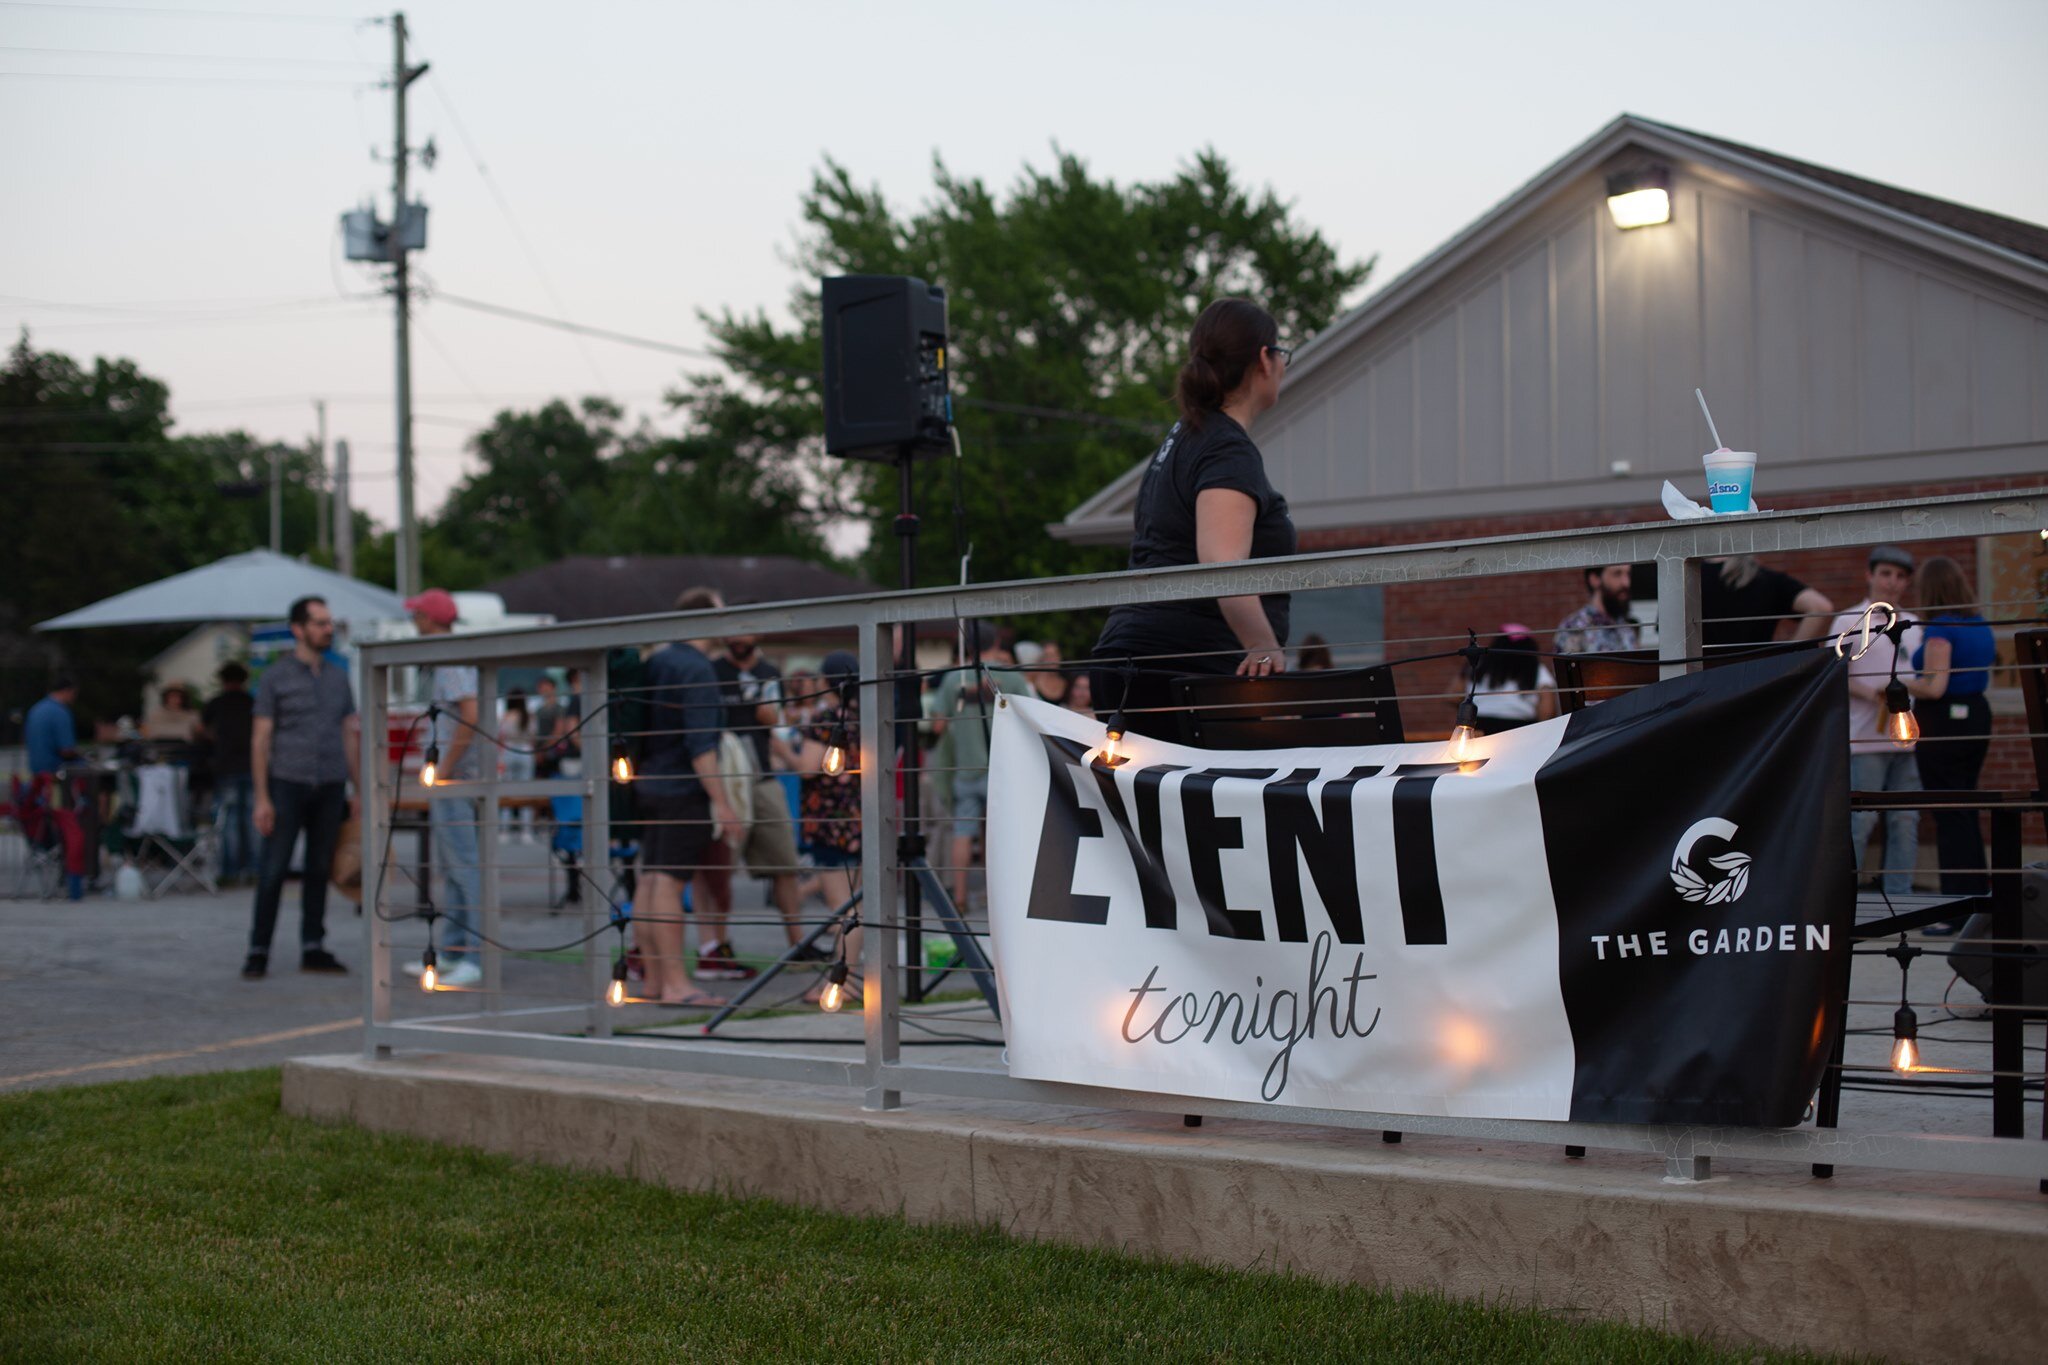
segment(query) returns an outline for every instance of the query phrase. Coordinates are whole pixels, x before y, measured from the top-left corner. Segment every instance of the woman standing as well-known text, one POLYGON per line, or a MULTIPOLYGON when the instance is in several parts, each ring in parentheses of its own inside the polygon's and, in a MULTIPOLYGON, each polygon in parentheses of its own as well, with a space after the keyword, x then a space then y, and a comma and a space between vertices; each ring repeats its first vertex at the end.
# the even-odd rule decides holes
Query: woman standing
MULTIPOLYGON (((1295 553, 1296 535, 1285 500, 1268 481, 1261 454, 1248 433, 1256 419, 1275 404, 1291 350, 1280 345, 1277 324, 1266 310, 1244 299, 1223 299, 1211 304, 1196 321, 1176 390, 1180 417, 1153 456, 1139 486, 1129 567, 1137 569, 1275 557, 1295 553)), ((1284 670, 1290 605, 1287 594, 1117 606, 1095 646, 1092 689, 1098 712, 1124 711, 1132 731, 1177 739, 1177 725, 1165 713, 1173 705, 1169 685, 1171 673, 1236 674, 1261 677, 1284 670), (1132 659, 1128 673, 1109 661, 1132 659)))
MULTIPOLYGON (((1914 754, 1924 790, 1976 790, 1992 726, 1986 693, 1995 656, 1994 632, 1972 607, 1972 592, 1958 564, 1946 557, 1933 557, 1920 570, 1921 645, 1910 661, 1918 677, 1908 681, 1922 735, 1914 754)), ((1984 895, 1989 893, 1987 862, 1977 811, 1934 810, 1941 892, 1946 895, 1984 895)))

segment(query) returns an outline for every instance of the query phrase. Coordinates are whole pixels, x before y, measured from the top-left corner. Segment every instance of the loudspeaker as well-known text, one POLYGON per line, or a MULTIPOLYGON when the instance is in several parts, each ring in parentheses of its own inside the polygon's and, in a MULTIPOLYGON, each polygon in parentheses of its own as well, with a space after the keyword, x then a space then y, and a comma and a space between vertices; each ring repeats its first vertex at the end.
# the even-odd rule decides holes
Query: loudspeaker
POLYGON ((944 288, 901 276, 842 276, 823 279, 823 390, 826 451, 834 456, 892 462, 907 452, 917 457, 950 451, 951 402, 948 391, 946 309, 944 288))
POLYGON ((2041 945, 2048 942, 2048 865, 2036 863, 2021 869, 2021 937, 2028 942, 1983 944, 1992 934, 1990 914, 1980 912, 1971 916, 1950 950, 1949 965, 1990 1004, 2023 1007, 2030 1018, 2048 1012, 2048 954, 2041 945), (2021 959, 2021 993, 2018 1001, 1994 997, 1993 984, 1994 953, 2012 953, 2021 959))

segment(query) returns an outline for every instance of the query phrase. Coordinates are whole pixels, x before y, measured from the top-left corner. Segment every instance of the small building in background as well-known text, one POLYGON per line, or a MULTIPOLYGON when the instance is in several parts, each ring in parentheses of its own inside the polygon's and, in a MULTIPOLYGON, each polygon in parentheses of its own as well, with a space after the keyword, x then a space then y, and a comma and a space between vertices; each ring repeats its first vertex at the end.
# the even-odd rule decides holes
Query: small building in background
MULTIPOLYGON (((1757 452, 1756 501, 1771 510, 1891 500, 2040 484, 2048 470, 2048 229, 1649 120, 1623 115, 1301 349, 1279 402, 1254 431, 1273 483, 1289 500, 1304 550, 1444 541, 1663 519, 1663 480, 1704 502, 1701 456, 1713 447, 1692 391, 1703 388, 1728 445, 1757 452)), ((1510 620, 1546 631, 1585 599, 1576 572, 1298 595, 1295 636, 1314 630, 1339 646, 1339 662, 1377 659, 1384 642, 1493 633, 1510 620)), ((1916 543, 1915 555, 1947 554, 1966 567, 1992 618, 2033 615, 2048 604, 2048 546, 2037 536, 1916 543)), ((1146 450, 1129 471, 1050 529, 1076 544, 1126 542, 1146 450)), ((1847 550, 1781 556, 1777 566, 1847 605, 1863 596, 1863 555, 1847 550)), ((1404 672, 1400 690, 1417 696, 1457 691, 1456 664, 1404 672)), ((2017 693, 2006 687, 1993 696, 2000 731, 2022 728, 2017 693)), ((1447 728, 1450 707, 1420 703, 1414 729, 1447 728)), ((1986 787, 2033 785, 2017 768, 1986 770, 1986 787)), ((1654 620, 1655 574, 1637 573, 1637 603, 1654 620)), ((2022 745, 1993 745, 1994 759, 2023 765, 2022 745)))

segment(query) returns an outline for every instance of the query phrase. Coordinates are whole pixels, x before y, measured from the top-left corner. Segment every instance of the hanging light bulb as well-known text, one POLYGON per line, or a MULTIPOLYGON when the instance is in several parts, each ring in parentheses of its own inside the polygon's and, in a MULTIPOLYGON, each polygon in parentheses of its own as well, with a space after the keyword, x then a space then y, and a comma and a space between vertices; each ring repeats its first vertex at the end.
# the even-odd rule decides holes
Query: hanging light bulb
POLYGON ((1912 700, 1904 683, 1895 678, 1887 684, 1884 692, 1886 711, 1884 731, 1895 747, 1904 750, 1911 750, 1920 735, 1919 723, 1913 712, 1912 700))
POLYGON ((835 778, 846 772, 848 739, 843 716, 836 722, 824 758, 824 773, 835 778))
POLYGON ((1106 726, 1106 737, 1102 752, 1104 760, 1111 766, 1115 766, 1120 760, 1119 745, 1126 735, 1127 727, 1121 708, 1113 713, 1106 726))
POLYGON ((622 953, 615 961, 611 980, 607 993, 608 1003, 613 1006, 620 1006, 625 1002, 626 994, 628 965, 625 957, 622 953))
POLYGON ((1907 1075, 1920 1070, 1920 1060, 1917 1045, 1917 1016, 1910 1006, 1902 1004, 1895 1014, 1894 1029, 1894 1041, 1890 1064, 1892 1069, 1900 1075, 1907 1075))
POLYGON ((611 768, 613 780, 622 783, 630 783, 634 778, 634 767, 630 756, 623 742, 615 741, 612 747, 612 757, 611 768))
POLYGON ((1462 763, 1472 756, 1471 745, 1482 737, 1476 703, 1469 694, 1457 709, 1456 722, 1449 735, 1450 755, 1453 760, 1462 763))
POLYGON ((421 786, 430 787, 437 785, 439 778, 438 766, 440 761, 440 752, 438 744, 430 742, 426 748, 423 765, 420 771, 421 786))
POLYGON ((431 993, 437 989, 438 975, 435 952, 432 946, 428 946, 422 956, 422 970, 419 978, 422 990, 431 993))
POLYGON ((818 1002, 821 1010, 827 1013, 838 1013, 845 1003, 847 981, 849 973, 847 964, 843 960, 834 962, 827 972, 826 982, 818 1002))

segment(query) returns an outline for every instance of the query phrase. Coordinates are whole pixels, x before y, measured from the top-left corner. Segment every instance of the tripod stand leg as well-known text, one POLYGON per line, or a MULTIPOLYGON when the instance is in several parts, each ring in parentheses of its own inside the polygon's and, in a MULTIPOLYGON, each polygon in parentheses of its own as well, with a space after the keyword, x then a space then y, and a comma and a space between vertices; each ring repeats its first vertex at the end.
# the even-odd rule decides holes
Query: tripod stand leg
POLYGON ((999 1021, 1001 1014, 992 970, 976 939, 935 873, 923 857, 906 860, 905 867, 915 874, 915 880, 924 889, 924 900, 935 913, 953 941, 958 953, 957 966, 973 975, 981 994, 999 1021))
POLYGON ((855 913, 863 894, 856 889, 851 897, 826 920, 813 929, 802 941, 788 949, 783 956, 760 972, 744 989, 710 1017, 701 1027, 700 1034, 709 1035, 796 959, 798 954, 808 949, 818 940, 836 928, 850 928, 849 919, 857 919, 855 913))

